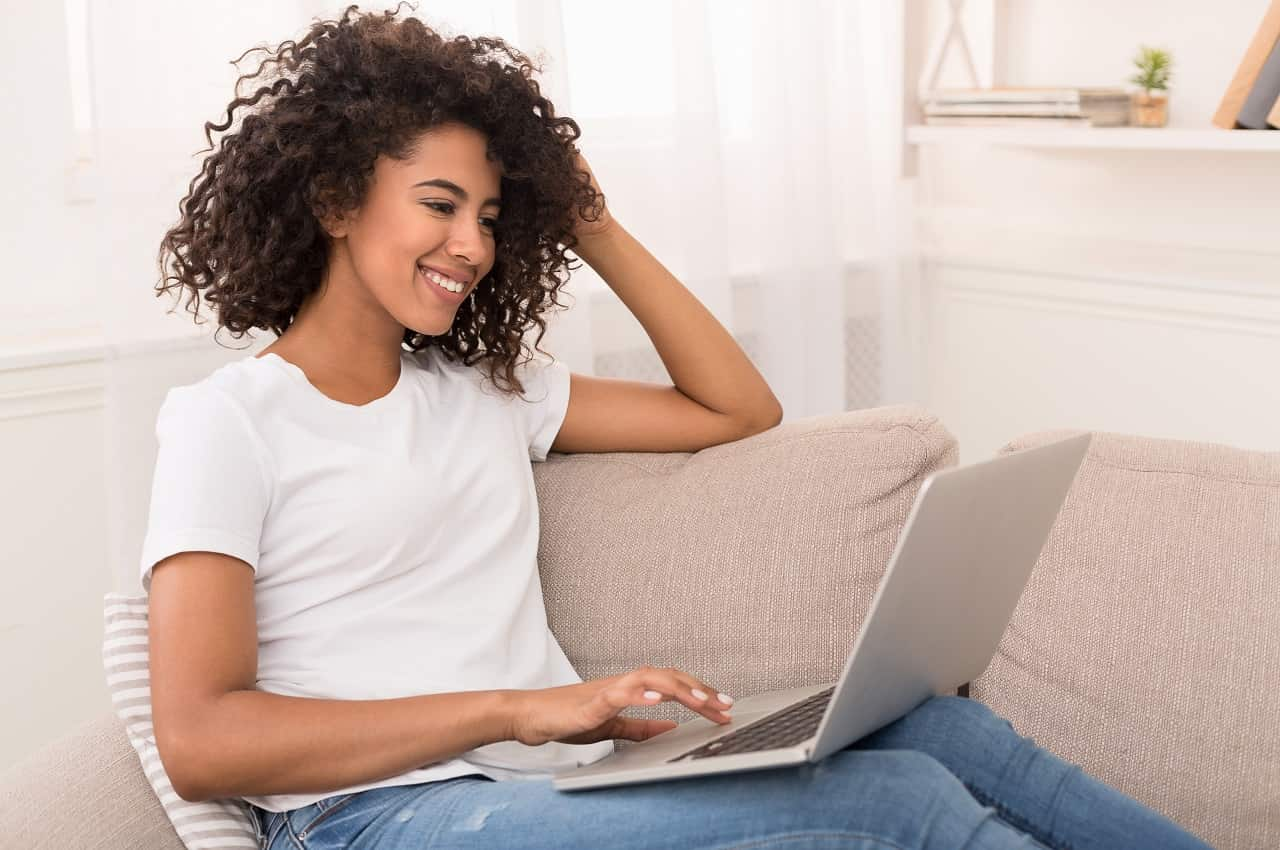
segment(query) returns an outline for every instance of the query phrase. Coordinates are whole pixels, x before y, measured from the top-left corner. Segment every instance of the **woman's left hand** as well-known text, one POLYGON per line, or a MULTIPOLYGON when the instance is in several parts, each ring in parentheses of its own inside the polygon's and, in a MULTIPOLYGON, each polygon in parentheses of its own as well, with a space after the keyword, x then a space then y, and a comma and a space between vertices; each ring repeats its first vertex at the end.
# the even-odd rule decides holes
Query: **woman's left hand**
MULTIPOLYGON (((594 221, 585 221, 575 208, 573 233, 580 240, 597 236, 609 231, 615 227, 616 223, 606 204, 599 219, 594 221)), ((589 175, 592 187, 600 194, 601 203, 605 200, 601 188, 585 158, 579 151, 576 157, 576 167, 589 175)))

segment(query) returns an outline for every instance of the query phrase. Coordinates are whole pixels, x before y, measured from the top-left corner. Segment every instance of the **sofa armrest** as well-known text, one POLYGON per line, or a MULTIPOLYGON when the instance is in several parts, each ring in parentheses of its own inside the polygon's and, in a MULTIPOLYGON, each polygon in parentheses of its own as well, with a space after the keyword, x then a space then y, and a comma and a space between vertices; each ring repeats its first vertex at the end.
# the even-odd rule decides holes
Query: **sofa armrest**
POLYGON ((109 711, 42 748, 0 774, 0 833, 6 846, 35 850, 185 850, 146 779, 121 722, 109 711))

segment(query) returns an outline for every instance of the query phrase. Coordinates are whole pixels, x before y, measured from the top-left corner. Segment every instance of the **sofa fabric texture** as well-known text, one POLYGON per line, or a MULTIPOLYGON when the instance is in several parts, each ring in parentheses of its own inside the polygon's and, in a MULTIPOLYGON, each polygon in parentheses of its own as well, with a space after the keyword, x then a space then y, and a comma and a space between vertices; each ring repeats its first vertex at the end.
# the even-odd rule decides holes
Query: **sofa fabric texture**
MULTIPOLYGON (((1220 445, 1097 432, 991 666, 973 685, 971 695, 1010 720, 1022 734, 1169 817, 1221 850, 1280 847, 1280 453, 1253 452, 1220 445)), ((1002 447, 1002 454, 1050 442, 1079 432, 1056 430, 1027 435, 1002 447)))
POLYGON ((27 758, 0 775, 0 847, 37 850, 183 850, 184 847, 147 780, 121 721, 110 709, 27 758))

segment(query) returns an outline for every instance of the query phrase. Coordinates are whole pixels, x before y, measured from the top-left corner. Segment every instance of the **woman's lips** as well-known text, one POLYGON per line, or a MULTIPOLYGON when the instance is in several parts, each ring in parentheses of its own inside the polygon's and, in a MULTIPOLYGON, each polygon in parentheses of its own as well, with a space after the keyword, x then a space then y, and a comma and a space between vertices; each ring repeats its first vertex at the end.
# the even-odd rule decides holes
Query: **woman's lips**
POLYGON ((426 272, 422 266, 417 267, 418 274, 428 288, 440 298, 448 303, 456 305, 467 297, 468 291, 466 287, 456 293, 446 289, 427 277, 426 272))

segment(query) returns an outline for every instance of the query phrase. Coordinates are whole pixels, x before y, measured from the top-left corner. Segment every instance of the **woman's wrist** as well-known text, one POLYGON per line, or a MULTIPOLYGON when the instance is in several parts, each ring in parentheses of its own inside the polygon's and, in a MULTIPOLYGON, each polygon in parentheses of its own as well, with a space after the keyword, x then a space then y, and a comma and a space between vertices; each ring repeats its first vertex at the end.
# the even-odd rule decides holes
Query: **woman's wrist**
POLYGON ((518 721, 523 711, 525 691, 514 689, 494 690, 495 699, 492 714, 493 719, 490 728, 494 730, 492 734, 496 736, 492 742, 517 740, 516 730, 518 721))

